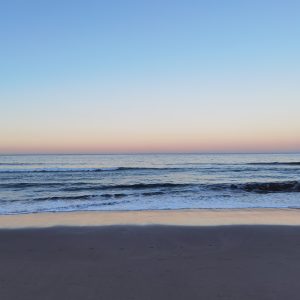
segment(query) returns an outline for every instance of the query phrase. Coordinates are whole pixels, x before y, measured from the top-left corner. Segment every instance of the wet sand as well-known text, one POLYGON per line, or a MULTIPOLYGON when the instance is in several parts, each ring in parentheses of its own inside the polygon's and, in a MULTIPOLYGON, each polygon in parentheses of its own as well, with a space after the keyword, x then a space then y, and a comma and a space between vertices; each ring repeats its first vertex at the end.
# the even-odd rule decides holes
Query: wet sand
POLYGON ((296 226, 188 226, 164 226, 158 225, 138 226, 118 225, 120 226, 84 227, 59 227, 24 229, 0 229, 0 299, 13 300, 94 299, 122 300, 137 299, 173 299, 235 299, 239 300, 256 299, 287 299, 291 300, 300 298, 300 227, 296 226))

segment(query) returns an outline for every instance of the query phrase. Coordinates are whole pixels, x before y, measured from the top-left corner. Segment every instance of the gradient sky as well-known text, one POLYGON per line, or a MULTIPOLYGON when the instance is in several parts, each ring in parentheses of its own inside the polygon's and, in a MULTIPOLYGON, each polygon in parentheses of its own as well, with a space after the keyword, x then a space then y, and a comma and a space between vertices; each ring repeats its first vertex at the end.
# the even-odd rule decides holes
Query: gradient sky
POLYGON ((0 2, 0 153, 144 152, 179 152, 300 151, 300 1, 282 0, 205 0, 150 0, 112 0, 108 1, 94 0, 44 0, 12 0, 0 2))

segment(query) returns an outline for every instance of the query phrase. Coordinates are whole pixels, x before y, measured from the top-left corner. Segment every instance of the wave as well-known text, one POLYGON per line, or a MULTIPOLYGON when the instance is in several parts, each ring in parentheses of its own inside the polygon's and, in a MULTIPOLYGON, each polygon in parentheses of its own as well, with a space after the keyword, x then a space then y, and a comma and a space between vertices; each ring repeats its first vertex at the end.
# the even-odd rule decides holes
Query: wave
POLYGON ((68 187, 62 190, 67 191, 73 191, 94 190, 101 190, 120 189, 125 189, 123 190, 129 189, 136 190, 160 188, 174 188, 191 186, 193 184, 188 184, 168 183, 152 183, 148 184, 144 183, 141 183, 137 184, 130 184, 110 185, 92 185, 84 187, 68 187))
POLYGON ((31 200, 33 201, 47 201, 64 200, 82 200, 89 199, 94 197, 94 195, 80 195, 76 196, 59 196, 45 197, 35 198, 31 200))
POLYGON ((290 165, 294 166, 292 165, 300 166, 300 162, 257 162, 253 163, 248 163, 248 165, 290 165))
POLYGON ((41 165, 45 165, 45 163, 0 163, 0 166, 26 166, 41 165))
MULTIPOLYGON (((276 166, 300 166, 300 163, 296 162, 282 163, 276 162, 271 163, 248 163, 248 168, 243 164, 240 168, 234 167, 237 166, 232 164, 233 168, 224 168, 222 169, 216 166, 206 167, 196 168, 198 167, 114 167, 92 168, 45 168, 23 169, 0 169, 0 174, 19 174, 27 173, 25 174, 36 173, 83 173, 122 172, 133 172, 137 171, 148 172, 159 172, 163 171, 172 172, 189 172, 187 171, 199 172, 232 173, 248 172, 271 171, 277 171, 279 170, 276 166), (270 168, 252 168, 255 166, 270 166, 270 168)), ((285 168, 280 168, 280 172, 281 171, 291 171, 300 170, 297 168, 291 168, 287 167, 285 168)))
POLYGON ((170 171, 180 170, 184 171, 188 169, 184 168, 164 168, 144 167, 114 167, 110 168, 52 168, 30 169, 13 169, 9 170, 5 169, 4 170, 0 170, 0 173, 45 173, 52 172, 50 173, 70 172, 103 172, 124 171, 153 171, 172 170, 170 171))
POLYGON ((232 189, 239 189, 247 192, 264 193, 286 192, 300 192, 300 182, 298 181, 286 181, 282 182, 260 182, 252 183, 238 184, 234 184, 230 185, 231 190, 232 189))
MULTIPOLYGON (((300 192, 300 181, 277 181, 275 182, 257 182, 239 183, 235 184, 227 183, 207 184, 203 183, 174 183, 170 182, 152 183, 118 184, 112 185, 105 185, 96 183, 84 182, 24 182, 2 183, 0 184, 0 188, 13 189, 40 188, 58 188, 62 192, 104 191, 107 190, 146 190, 140 194, 144 196, 157 195, 173 191, 187 191, 186 188, 191 188, 189 192, 199 193, 204 190, 213 190, 218 191, 227 190, 246 191, 244 192, 265 193, 288 192, 300 192)), ((112 197, 108 194, 97 195, 103 197, 112 197)), ((122 194, 114 194, 115 197, 120 197, 125 196, 122 194)), ((81 195, 75 197, 82 197, 81 195)))
POLYGON ((186 168, 182 168, 174 167, 170 168, 166 167, 119 167, 115 169, 121 171, 126 171, 137 170, 137 171, 141 170, 143 171, 152 170, 156 171, 154 170, 186 170, 186 168))
POLYGON ((193 184, 188 184, 166 183, 149 183, 151 184, 141 183, 135 184, 105 185, 93 184, 85 182, 74 182, 70 183, 66 182, 55 182, 51 183, 47 182, 44 183, 40 182, 34 182, 30 183, 24 182, 20 182, 16 183, 4 183, 0 184, 0 188, 27 188, 46 187, 44 188, 51 187, 64 187, 61 191, 74 191, 93 190, 97 190, 120 189, 138 189, 161 188, 170 188, 187 186, 191 186, 193 184))
POLYGON ((0 188, 22 188, 39 187, 50 187, 65 186, 65 183, 43 183, 37 182, 39 183, 32 182, 34 183, 19 182, 21 183, 8 183, 0 184, 0 188))
MULTIPOLYGON (((237 190, 249 192, 262 193, 287 192, 300 192, 300 182, 296 181, 285 181, 283 182, 256 182, 252 183, 230 184, 226 183, 222 184, 195 184, 163 183, 138 184, 120 185, 95 186, 77 187, 73 187, 65 188, 64 191, 102 190, 113 190, 117 189, 128 190, 136 190, 159 189, 168 189, 194 187, 199 189, 193 191, 197 193, 203 190, 237 190)), ((142 195, 147 196, 154 195, 158 195, 164 193, 161 191, 156 191, 154 192, 150 192, 142 193, 142 195)))
POLYGON ((97 168, 43 168, 39 169, 14 169, 6 170, 8 169, 0 170, 0 173, 49 173, 47 172, 51 173, 70 172, 95 172, 110 171, 114 171, 118 169, 116 168, 105 168, 101 169, 97 168))
MULTIPOLYGON (((13 202, 17 201, 23 205, 30 205, 40 201, 44 201, 57 202, 56 206, 65 203, 67 209, 74 205, 78 208, 81 208, 86 205, 91 206, 115 205, 120 204, 130 203, 132 200, 141 199, 140 197, 159 197, 164 195, 168 197, 168 199, 179 192, 191 192, 195 196, 199 195, 201 198, 201 193, 202 189, 197 189, 198 186, 205 187, 204 191, 213 190, 227 191, 226 193, 219 194, 219 197, 239 197, 239 194, 228 194, 228 189, 231 190, 237 190, 238 192, 257 193, 283 193, 300 192, 300 181, 286 181, 282 182, 261 182, 237 184, 215 184, 207 185, 201 184, 199 185, 195 184, 196 189, 168 190, 168 189, 161 191, 139 191, 138 193, 126 192, 112 192, 96 194, 73 195, 63 194, 59 196, 52 196, 26 199, 4 200, 4 202, 13 202)), ((209 196, 207 193, 204 197, 212 197, 215 199, 216 195, 209 196)), ((55 211, 59 211, 60 207, 55 206, 55 211)))
MULTIPOLYGON (((95 195, 88 194, 86 195, 75 195, 70 196, 64 195, 58 196, 44 197, 34 198, 30 201, 32 202, 37 201, 47 201, 72 200, 87 200, 92 199, 96 197, 100 199, 101 198, 108 199, 115 198, 113 199, 123 198, 129 196, 131 196, 131 194, 119 193, 105 193, 107 194, 95 195)), ((158 191, 156 192, 147 192, 140 194, 143 196, 152 196, 165 194, 164 192, 158 191)))

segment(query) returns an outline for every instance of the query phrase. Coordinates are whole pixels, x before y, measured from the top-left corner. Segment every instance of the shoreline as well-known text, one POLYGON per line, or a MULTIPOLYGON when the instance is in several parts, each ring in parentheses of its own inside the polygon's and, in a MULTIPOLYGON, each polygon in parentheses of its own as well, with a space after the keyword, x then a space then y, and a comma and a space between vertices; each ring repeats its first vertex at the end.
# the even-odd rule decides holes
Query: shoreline
POLYGON ((0 215, 0 229, 43 228, 55 227, 59 226, 64 227, 88 227, 101 226, 124 225, 157 225, 180 226, 211 226, 234 225, 283 225, 300 226, 300 209, 294 208, 254 208, 238 209, 190 209, 168 210, 121 211, 89 211, 67 212, 48 212, 13 215, 0 215))

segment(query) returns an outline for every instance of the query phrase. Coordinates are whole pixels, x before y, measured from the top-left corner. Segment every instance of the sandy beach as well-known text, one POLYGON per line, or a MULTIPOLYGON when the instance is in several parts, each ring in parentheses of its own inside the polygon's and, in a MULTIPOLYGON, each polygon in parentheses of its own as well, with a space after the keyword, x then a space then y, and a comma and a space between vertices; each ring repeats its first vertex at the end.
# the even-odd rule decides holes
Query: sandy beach
POLYGON ((196 210, 191 211, 111 212, 51 213, 0 217, 0 298, 8 300, 63 299, 230 299, 299 299, 300 288, 298 281, 300 270, 300 226, 300 211, 290 209, 280 210, 196 210))

